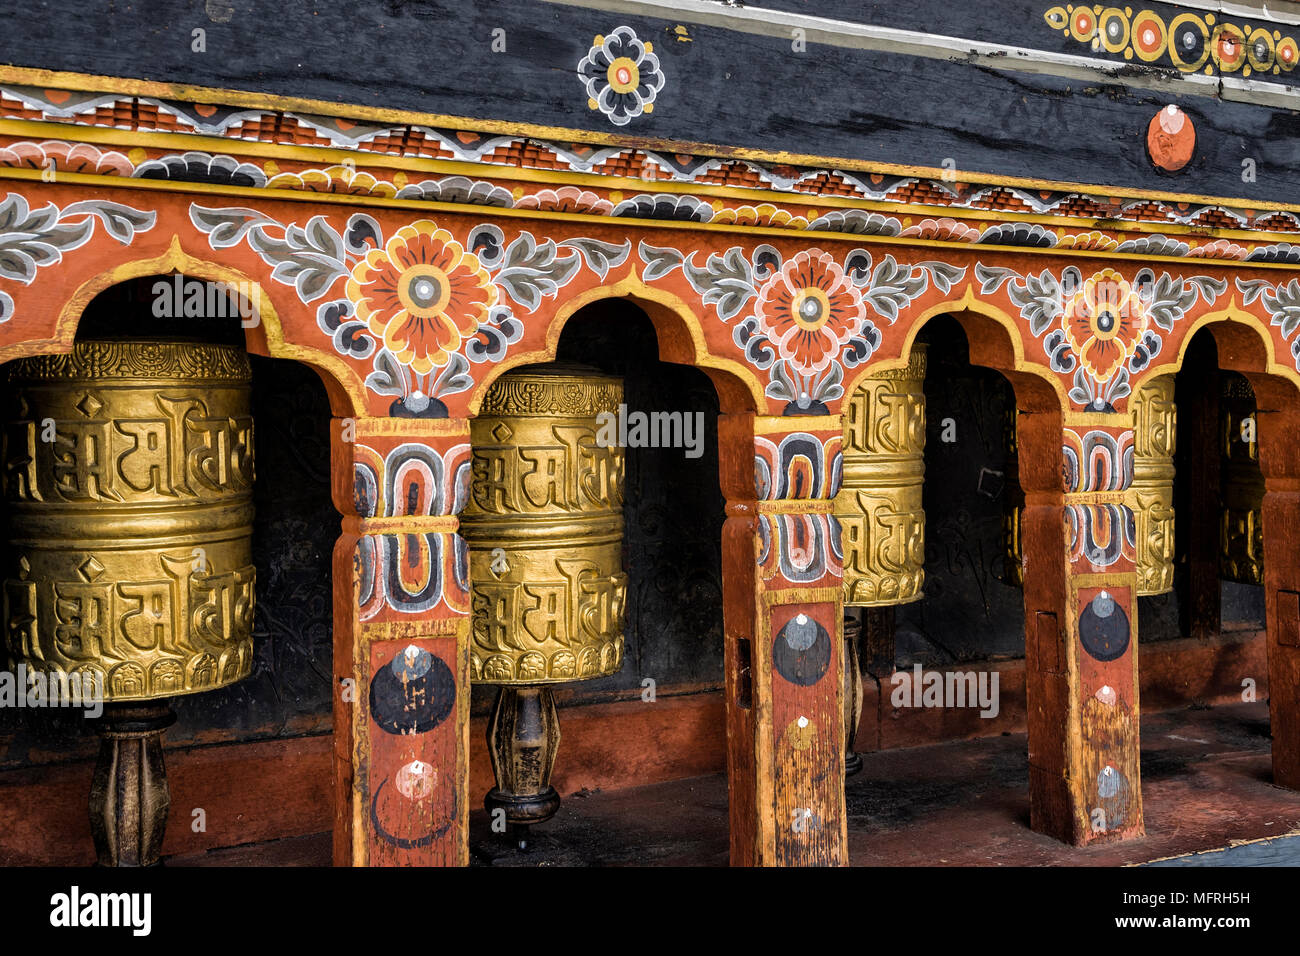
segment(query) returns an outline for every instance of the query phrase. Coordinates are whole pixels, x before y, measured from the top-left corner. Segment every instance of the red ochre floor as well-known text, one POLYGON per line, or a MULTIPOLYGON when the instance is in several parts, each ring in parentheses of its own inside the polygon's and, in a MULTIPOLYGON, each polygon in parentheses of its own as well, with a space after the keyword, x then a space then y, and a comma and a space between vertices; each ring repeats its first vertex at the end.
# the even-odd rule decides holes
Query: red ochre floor
MULTIPOLYGON (((863 771, 846 783, 850 859, 854 865, 1064 865, 1107 866, 1138 863, 1300 830, 1300 793, 1271 785, 1267 703, 1173 710, 1142 717, 1142 773, 1147 835, 1140 839, 1076 850, 1029 830, 1026 737, 1018 734, 867 754, 863 771)), ((491 831, 483 811, 471 815, 471 857, 475 865, 727 865, 727 808, 725 776, 719 774, 615 791, 568 794, 555 818, 533 832, 530 852, 521 853, 491 831)), ((328 865, 329 834, 177 857, 169 865, 328 865)))

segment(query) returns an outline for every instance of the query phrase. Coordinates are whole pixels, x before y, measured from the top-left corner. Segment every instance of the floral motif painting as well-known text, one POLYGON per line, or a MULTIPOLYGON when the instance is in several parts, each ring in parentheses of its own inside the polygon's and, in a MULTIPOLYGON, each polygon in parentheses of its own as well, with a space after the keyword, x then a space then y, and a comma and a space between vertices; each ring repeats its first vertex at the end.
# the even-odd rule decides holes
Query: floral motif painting
MULTIPOLYGON (((61 208, 53 203, 34 209, 19 193, 8 193, 0 203, 0 278, 29 284, 35 279, 39 269, 62 261, 64 253, 80 248, 90 240, 98 222, 112 238, 129 245, 137 233, 152 229, 157 217, 155 212, 136 209, 122 204, 100 200, 82 200, 61 208)), ((0 288, 0 323, 8 321, 13 315, 13 298, 0 288)))
POLYGON ((472 226, 462 239, 432 220, 419 220, 399 227, 386 240, 380 222, 363 212, 351 215, 341 233, 323 216, 315 216, 304 225, 282 223, 249 208, 210 208, 193 204, 189 218, 216 250, 245 242, 272 268, 272 279, 293 287, 304 304, 317 302, 317 324, 339 355, 373 363, 364 383, 372 393, 394 397, 388 413, 396 417, 446 417, 446 407, 440 398, 473 388, 472 364, 500 361, 524 332, 516 312, 531 313, 575 278, 585 264, 602 277, 631 254, 630 240, 620 245, 589 238, 539 241, 526 230, 507 243, 500 227, 489 223, 472 226))
POLYGON ((883 341, 877 322, 893 325, 901 310, 932 286, 945 294, 965 275, 965 268, 937 261, 904 264, 887 254, 876 260, 868 250, 858 247, 839 257, 815 247, 786 257, 772 245, 759 245, 748 255, 740 246, 709 255, 701 265, 696 263, 696 254, 640 243, 644 280, 656 280, 680 269, 692 287, 723 323, 733 324, 733 340, 751 366, 768 374, 765 395, 786 403, 785 414, 828 414, 828 403, 843 397, 845 370, 864 364, 883 341))
POLYGON ((1058 274, 1049 270, 1021 275, 1013 269, 976 264, 975 273, 982 295, 989 295, 1006 286, 1006 293, 1042 346, 1052 371, 1073 374, 1069 399, 1090 411, 1114 412, 1114 402, 1130 394, 1132 377, 1147 367, 1163 348, 1163 338, 1200 300, 1211 306, 1226 289, 1226 281, 1206 276, 1175 276, 1148 268, 1139 269, 1132 281, 1110 267, 1087 275, 1072 265, 1058 274))
POLYGON ((1271 325, 1277 327, 1284 341, 1290 341, 1290 352, 1296 369, 1300 372, 1300 337, 1293 338, 1300 327, 1300 279, 1291 279, 1286 282, 1272 283, 1265 280, 1246 280, 1236 278, 1236 286, 1244 295, 1244 305, 1249 306, 1259 300, 1269 315, 1271 325))
POLYGON ((666 79, 651 43, 641 41, 630 27, 621 26, 608 35, 595 37, 592 46, 578 64, 577 72, 586 89, 590 109, 597 110, 616 126, 624 126, 641 115, 653 113, 656 95, 665 87, 666 79))

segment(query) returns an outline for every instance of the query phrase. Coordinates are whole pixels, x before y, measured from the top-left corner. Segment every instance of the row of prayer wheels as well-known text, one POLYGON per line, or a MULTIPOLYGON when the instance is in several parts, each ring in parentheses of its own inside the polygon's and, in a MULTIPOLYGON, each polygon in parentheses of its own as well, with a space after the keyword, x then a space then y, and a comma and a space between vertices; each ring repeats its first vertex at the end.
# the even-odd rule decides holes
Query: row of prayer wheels
MULTIPOLYGON (((32 669, 96 681, 106 703, 101 757, 91 798, 96 842, 102 864, 148 863, 157 860, 168 806, 160 736, 172 720, 168 699, 227 686, 251 671, 254 580, 251 539, 254 477, 249 363, 243 349, 220 345, 146 341, 80 342, 69 355, 24 359, 7 366, 9 414, 3 434, 9 543, 4 591, 8 656, 32 669)), ((472 481, 461 529, 470 546, 473 595, 471 679, 499 687, 487 734, 497 784, 484 799, 489 811, 502 811, 522 847, 530 826, 553 816, 560 800, 550 782, 560 737, 553 686, 615 674, 622 666, 627 579, 623 563, 623 448, 598 441, 599 417, 617 413, 623 399, 622 381, 583 367, 548 365, 514 371, 495 381, 472 424, 472 481)), ((844 553, 844 603, 849 608, 888 609, 922 597, 925 550, 924 480, 926 348, 918 344, 906 367, 874 374, 852 395, 846 412, 842 487, 835 505, 844 553)), ((1161 594, 1173 585, 1173 497, 1175 421, 1172 377, 1146 383, 1133 398, 1135 441, 1133 489, 1140 594, 1161 594)), ((1259 509, 1263 490, 1253 433, 1244 441, 1254 408, 1248 386, 1227 376, 1223 401, 1223 565, 1227 578, 1260 581, 1259 509)), ((856 647, 860 620, 848 614, 844 655, 849 773, 861 764, 851 748, 863 699, 856 647)), ((1012 581, 1020 575, 1014 408, 1006 428, 1009 454, 1005 546, 1012 581)))
MULTIPOLYGON (((471 426, 474 454, 470 500, 462 517, 462 530, 471 548, 474 609, 471 667, 473 680, 500 686, 487 734, 497 784, 484 799, 488 812, 503 811, 520 846, 526 845, 528 828, 553 816, 560 801, 549 780, 561 736, 551 690, 556 683, 611 675, 621 667, 626 581, 622 565, 623 450, 598 444, 598 415, 616 412, 622 400, 622 382, 582 368, 549 365, 511 372, 495 382, 471 426)), ((921 599, 924 563, 925 346, 916 346, 908 366, 875 374, 854 395, 846 416, 842 488, 835 504, 844 550, 844 593, 847 606, 888 607, 921 599)), ((851 745, 863 701, 854 620, 849 617, 844 647, 849 771, 861 767, 851 745)))
MULTIPOLYGON (((98 859, 104 865, 147 865, 159 861, 169 802, 161 735, 174 721, 171 698, 230 686, 251 672, 255 583, 252 544, 254 462, 250 363, 242 347, 142 340, 77 342, 70 354, 21 359, 6 366, 8 416, 2 433, 8 541, 3 589, 7 655, 14 663, 104 704, 101 751, 89 801, 98 859)), ((471 664, 473 680, 501 686, 487 734, 497 783, 485 801, 519 828, 548 818, 560 801, 548 782, 559 739, 551 685, 613 674, 621 668, 627 583, 622 567, 623 450, 597 442, 597 416, 620 409, 622 382, 588 370, 552 366, 515 372, 495 384, 474 423, 471 497, 462 521, 471 549, 474 614, 471 664)))
MULTIPOLYGON (((1173 591, 1175 562, 1174 493, 1176 438, 1176 412, 1173 375, 1166 375, 1147 380, 1133 395, 1129 405, 1134 417, 1133 477, 1127 500, 1133 516, 1138 596, 1155 596, 1173 591)), ((1239 374, 1225 372, 1220 375, 1218 442, 1220 457, 1219 482, 1219 568, 1222 579, 1250 585, 1263 585, 1263 544, 1261 515, 1265 486, 1259 462, 1255 426, 1255 397, 1247 380, 1239 374)), ((1008 443, 1007 484, 1004 499, 1003 549, 1008 583, 1023 584, 1023 573, 1019 523, 1024 497, 1017 480, 1014 408, 1009 413, 1005 430, 1008 443)))
MULTIPOLYGON (((470 500, 462 519, 462 531, 471 547, 474 610, 471 670, 475 681, 500 685, 487 734, 497 784, 484 799, 488 812, 503 811, 520 846, 526 845, 528 827, 551 817, 560 801, 549 780, 561 736, 551 690, 555 683, 606 676, 621 667, 626 581, 622 565, 623 450, 598 444, 597 416, 616 412, 622 400, 621 382, 582 368, 549 366, 511 372, 494 383, 472 425, 474 456, 470 500)), ((876 374, 854 395, 846 416, 842 488, 835 504, 844 551, 844 597, 847 606, 887 607, 920 599, 924 570, 924 546, 925 346, 914 348, 909 366, 876 374)), ((863 702, 854 618, 847 618, 844 646, 848 772, 862 766, 851 746, 863 702)))

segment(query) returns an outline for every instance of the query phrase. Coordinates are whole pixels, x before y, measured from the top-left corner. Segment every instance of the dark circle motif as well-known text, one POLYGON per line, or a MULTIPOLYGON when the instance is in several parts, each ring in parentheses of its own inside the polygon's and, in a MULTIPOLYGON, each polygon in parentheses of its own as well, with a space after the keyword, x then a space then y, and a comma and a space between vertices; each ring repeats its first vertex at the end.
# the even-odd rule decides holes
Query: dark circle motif
POLYGON ((399 837, 389 832, 381 823, 379 809, 380 798, 388 781, 384 779, 379 785, 372 799, 370 811, 372 826, 375 833, 388 843, 400 849, 419 849, 427 847, 447 834, 456 816, 457 801, 455 788, 451 788, 451 809, 445 822, 420 837, 408 838, 399 837))
POLYGON ((411 298, 420 308, 428 308, 438 301, 441 295, 440 285, 436 279, 427 275, 419 275, 412 280, 409 290, 411 298))
POLYGON ((439 726, 450 713, 455 702, 456 690, 454 678, 450 670, 442 660, 426 651, 420 650, 418 654, 410 655, 399 652, 390 666, 381 667, 371 680, 369 697, 372 720, 386 733, 395 734, 425 733, 439 726))
POLYGON ((1100 313, 1098 317, 1097 324, 1098 329, 1103 332, 1108 332, 1112 331, 1115 325, 1115 316, 1108 310, 1100 313))
POLYGON ((1079 630, 1081 644, 1090 656, 1101 662, 1114 661, 1123 655, 1128 647, 1130 639, 1130 621, 1123 608, 1118 605, 1110 595, 1103 591, 1090 602, 1080 615, 1079 630))
POLYGON ((792 683, 802 686, 810 686, 816 683, 826 674, 831 660, 832 642, 829 634, 819 623, 805 615, 797 615, 785 624, 775 637, 773 644, 773 663, 779 674, 792 683))

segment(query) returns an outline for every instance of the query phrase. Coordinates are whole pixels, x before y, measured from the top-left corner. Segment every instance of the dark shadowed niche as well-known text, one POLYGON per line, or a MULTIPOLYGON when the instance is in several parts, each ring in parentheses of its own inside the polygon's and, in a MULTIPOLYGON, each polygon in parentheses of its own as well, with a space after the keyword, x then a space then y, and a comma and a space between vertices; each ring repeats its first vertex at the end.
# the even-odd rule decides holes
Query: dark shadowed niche
POLYGON ((1009 580, 1001 538, 1007 490, 1008 440, 1005 424, 1015 399, 1011 385, 998 371, 970 365, 966 335, 955 318, 940 315, 926 324, 917 341, 927 345, 925 478, 923 488, 926 534, 924 598, 896 609, 896 665, 903 669, 917 662, 928 667, 976 660, 1020 657, 1024 654, 1023 591, 1009 580))

